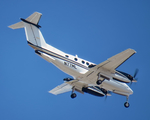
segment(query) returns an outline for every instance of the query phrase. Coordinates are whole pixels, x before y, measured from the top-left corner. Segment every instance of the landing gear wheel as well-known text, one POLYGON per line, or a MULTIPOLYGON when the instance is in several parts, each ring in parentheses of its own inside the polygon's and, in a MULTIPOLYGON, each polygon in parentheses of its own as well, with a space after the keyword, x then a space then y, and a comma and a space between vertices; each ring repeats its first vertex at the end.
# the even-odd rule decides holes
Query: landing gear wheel
POLYGON ((72 93, 71 96, 71 98, 75 98, 77 96, 76 93, 72 93))
POLYGON ((124 105, 127 109, 130 105, 128 102, 125 102, 124 105))
POLYGON ((100 80, 99 79, 96 83, 98 84, 96 85, 99 85, 103 82, 100 80))

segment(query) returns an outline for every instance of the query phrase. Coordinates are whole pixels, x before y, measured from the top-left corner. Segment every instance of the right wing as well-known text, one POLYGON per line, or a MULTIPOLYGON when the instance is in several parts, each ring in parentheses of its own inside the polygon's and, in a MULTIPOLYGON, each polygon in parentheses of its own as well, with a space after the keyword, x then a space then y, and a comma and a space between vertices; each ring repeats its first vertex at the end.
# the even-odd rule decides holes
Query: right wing
POLYGON ((117 68, 122 64, 134 54, 136 53, 136 51, 132 49, 130 49, 130 48, 126 50, 114 56, 113 56, 106 61, 109 61, 109 63, 104 66, 104 68, 111 71, 111 70, 115 70, 117 68))
POLYGON ((134 54, 136 53, 136 51, 132 49, 128 49, 124 51, 114 56, 113 56, 105 61, 99 64, 92 68, 86 73, 80 76, 79 77, 83 80, 81 81, 86 81, 88 83, 92 84, 97 83, 94 81, 97 81, 98 73, 104 74, 106 76, 104 77, 109 77, 111 73, 114 73, 116 68, 120 66, 122 64, 134 54))
POLYGON ((51 93, 55 95, 61 94, 67 92, 72 91, 72 86, 70 84, 64 83, 60 85, 49 91, 49 93, 51 93))

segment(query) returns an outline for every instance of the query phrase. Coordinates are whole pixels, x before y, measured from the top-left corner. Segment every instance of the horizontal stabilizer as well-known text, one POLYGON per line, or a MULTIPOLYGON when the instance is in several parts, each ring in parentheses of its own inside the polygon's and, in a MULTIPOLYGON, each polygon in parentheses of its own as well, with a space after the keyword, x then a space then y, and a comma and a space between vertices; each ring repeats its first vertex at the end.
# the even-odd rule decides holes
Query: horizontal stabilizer
POLYGON ((49 93, 51 93, 55 95, 61 94, 67 92, 72 91, 72 86, 66 83, 64 83, 60 85, 49 91, 49 93))
POLYGON ((29 18, 23 19, 21 18, 22 21, 7 27, 14 29, 23 28, 24 27, 24 23, 22 22, 24 22, 34 25, 38 27, 42 27, 38 25, 40 19, 42 15, 41 13, 35 12, 33 14, 28 17, 29 18))
POLYGON ((8 26, 9 28, 16 29, 23 28, 24 27, 24 23, 22 21, 20 22, 19 22, 10 26, 8 26))

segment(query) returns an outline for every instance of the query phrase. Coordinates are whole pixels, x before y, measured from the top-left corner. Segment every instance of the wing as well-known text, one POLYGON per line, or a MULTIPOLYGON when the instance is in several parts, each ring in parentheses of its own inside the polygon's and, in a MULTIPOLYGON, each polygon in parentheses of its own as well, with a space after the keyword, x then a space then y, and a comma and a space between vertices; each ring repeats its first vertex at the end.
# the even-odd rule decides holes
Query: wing
POLYGON ((98 72, 99 73, 103 73, 102 74, 106 76, 104 77, 109 77, 109 74, 114 73, 116 68, 120 66, 122 64, 134 54, 136 53, 136 51, 132 49, 128 49, 110 58, 103 62, 98 65, 97 65, 89 70, 89 71, 81 76, 79 76, 82 80, 83 81, 88 81, 86 82, 91 83, 95 77, 97 77, 98 72), (105 72, 106 71, 108 72, 105 72))
POLYGON ((72 86, 70 84, 64 83, 60 85, 49 91, 49 93, 51 93, 55 95, 61 94, 67 92, 72 91, 72 86))
POLYGON ((103 67, 108 70, 113 70, 117 68, 118 67, 128 59, 134 54, 136 53, 136 51, 132 49, 128 49, 112 57, 107 60, 109 62, 104 66, 103 67))
POLYGON ((68 82, 66 82, 60 85, 49 91, 49 93, 51 93, 55 95, 61 94, 67 92, 76 90, 77 91, 83 94, 85 93, 82 91, 83 86, 84 87, 87 87, 88 85, 88 84, 80 82, 77 80, 72 80, 68 82))

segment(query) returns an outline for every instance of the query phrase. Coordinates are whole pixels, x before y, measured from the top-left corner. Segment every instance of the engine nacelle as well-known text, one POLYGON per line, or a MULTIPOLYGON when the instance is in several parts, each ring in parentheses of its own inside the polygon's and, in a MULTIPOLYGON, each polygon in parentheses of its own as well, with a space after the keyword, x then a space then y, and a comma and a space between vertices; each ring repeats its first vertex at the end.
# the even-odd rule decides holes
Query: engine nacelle
POLYGON ((127 73, 120 71, 117 70, 117 71, 113 77, 113 79, 123 82, 128 83, 133 82, 137 82, 134 78, 134 77, 127 73))
POLYGON ((106 95, 104 92, 102 92, 101 88, 100 88, 96 86, 90 86, 85 88, 84 86, 82 89, 82 91, 96 96, 102 97, 106 95))
POLYGON ((63 80, 67 82, 74 80, 73 78, 64 78, 63 80))
POLYGON ((121 72, 119 71, 118 71, 113 75, 113 79, 119 81, 126 83, 130 83, 131 81, 128 77, 121 72))

